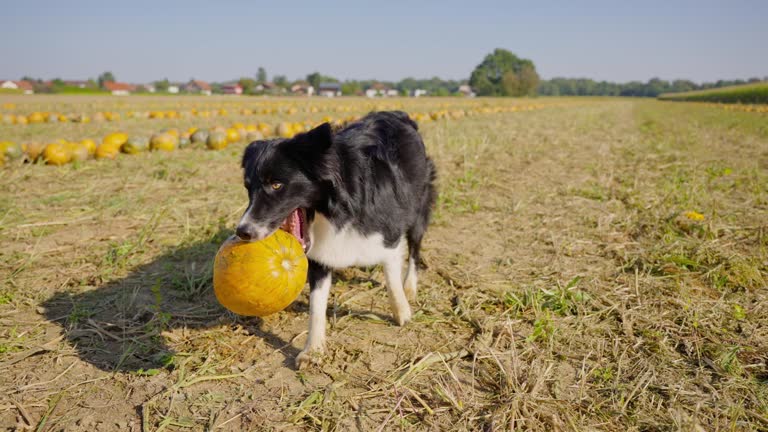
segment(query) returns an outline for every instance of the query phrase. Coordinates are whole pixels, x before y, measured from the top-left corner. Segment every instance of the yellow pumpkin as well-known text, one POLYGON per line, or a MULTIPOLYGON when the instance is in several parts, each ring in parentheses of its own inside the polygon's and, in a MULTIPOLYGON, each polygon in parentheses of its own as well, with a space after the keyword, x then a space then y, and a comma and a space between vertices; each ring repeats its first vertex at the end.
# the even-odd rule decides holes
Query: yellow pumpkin
POLYGON ((120 146, 116 146, 113 144, 102 144, 97 147, 95 154, 96 159, 115 159, 120 151, 120 146))
POLYGON ((278 230, 272 235, 261 241, 253 242, 242 242, 233 236, 226 240, 219 249, 214 261, 213 282, 215 295, 220 303, 229 310, 240 315, 264 317, 284 309, 295 300, 305 285, 308 263, 300 243, 294 236, 282 230, 278 230))
POLYGON ((240 141, 240 134, 237 129, 233 128, 227 128, 226 133, 227 141, 230 143, 234 143, 240 141))
POLYGON ((14 142, 8 141, 0 141, 0 159, 6 159, 4 158, 13 159, 18 159, 23 155, 23 151, 22 146, 14 142))
POLYGON ((206 145, 209 149, 214 150, 221 150, 227 147, 228 143, 227 136, 225 132, 215 130, 210 132, 206 141, 206 145))
POLYGON ((269 124, 265 123, 259 123, 258 126, 259 131, 261 131, 264 136, 269 136, 273 135, 274 131, 274 130, 269 124))
POLYGON ((22 147, 27 156, 27 160, 33 162, 37 160, 42 154, 46 146, 46 145, 40 142, 28 142, 22 147))
POLYGON ((295 134, 292 127, 291 123, 284 122, 279 124, 275 129, 275 135, 284 138, 291 138, 295 134))
POLYGON ((167 151, 171 151, 175 150, 178 141, 177 137, 169 133, 162 133, 153 135, 150 140, 150 149, 154 151, 158 150, 167 151))
POLYGON ((43 152, 43 157, 47 164, 54 165, 62 165, 70 162, 72 155, 71 151, 66 144, 58 143, 51 143, 46 146, 43 152))
POLYGON ((115 132, 111 133, 104 137, 102 144, 106 144, 118 148, 124 144, 128 139, 128 134, 121 132, 115 132))
POLYGON ((80 144, 81 144, 87 148, 90 155, 94 155, 96 151, 97 146, 95 142, 91 139, 85 139, 80 142, 80 144))
POLYGON ((88 148, 80 142, 73 142, 65 145, 69 148, 72 156, 71 159, 73 161, 83 161, 88 159, 91 155, 88 148))
POLYGON ((29 124, 40 123, 44 122, 45 118, 43 114, 39 112, 33 112, 27 117, 27 121, 29 124))

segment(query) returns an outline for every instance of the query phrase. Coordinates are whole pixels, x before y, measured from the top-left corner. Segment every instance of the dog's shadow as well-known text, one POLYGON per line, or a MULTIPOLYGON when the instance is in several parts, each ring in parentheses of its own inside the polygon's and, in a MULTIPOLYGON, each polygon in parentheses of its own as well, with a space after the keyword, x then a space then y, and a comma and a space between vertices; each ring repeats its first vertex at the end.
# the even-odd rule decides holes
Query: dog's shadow
MULTIPOLYGON (((83 360, 103 370, 140 372, 168 366, 175 353, 162 334, 167 330, 182 328, 191 329, 203 329, 218 326, 238 326, 264 341, 284 356, 283 365, 293 368, 294 360, 300 351, 289 342, 271 331, 261 318, 240 317, 227 311, 218 304, 212 289, 212 262, 221 243, 232 234, 232 230, 221 227, 205 240, 177 247, 146 264, 136 267, 125 277, 111 281, 98 288, 81 291, 58 292, 44 302, 44 314, 47 319, 61 326, 65 337, 83 360)), ((336 273, 334 279, 348 285, 381 285, 370 279, 370 273, 359 270, 349 270, 336 273)), ((343 307, 333 313, 356 315, 376 315, 382 320, 391 320, 391 316, 343 307)), ((303 300, 297 300, 284 313, 307 313, 310 306, 303 300)), ((105 259, 114 261, 113 250, 105 259)))
POLYGON ((262 319, 238 317, 228 312, 217 303, 212 288, 212 263, 219 246, 233 232, 222 227, 206 240, 178 247, 148 263, 137 267, 125 277, 110 282, 98 288, 80 292, 58 292, 43 303, 46 318, 62 327, 64 335, 83 360, 107 371, 129 371, 138 372, 167 366, 174 353, 163 336, 164 331, 177 328, 199 329, 240 324, 242 328, 271 345, 285 356, 284 365, 291 365, 299 350, 277 335, 267 330, 262 319))

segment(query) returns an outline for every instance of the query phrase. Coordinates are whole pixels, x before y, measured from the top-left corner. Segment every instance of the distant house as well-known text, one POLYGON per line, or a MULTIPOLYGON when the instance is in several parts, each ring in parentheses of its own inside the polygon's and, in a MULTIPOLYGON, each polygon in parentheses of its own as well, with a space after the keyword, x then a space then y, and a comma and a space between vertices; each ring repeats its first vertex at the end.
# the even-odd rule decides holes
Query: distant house
POLYGON ((18 81, 8 80, 0 80, 0 88, 5 89, 18 90, 22 90, 24 94, 34 94, 34 87, 31 82, 22 80, 18 81))
POLYGON ((167 87, 167 92, 173 94, 178 94, 182 86, 179 84, 169 84, 168 89, 167 87))
POLYGON ((110 81, 103 83, 104 88, 109 91, 113 95, 122 96, 129 95, 131 92, 136 90, 136 86, 130 84, 110 81))
POLYGON ((377 97, 389 97, 398 96, 398 91, 387 86, 381 83, 375 83, 365 90, 366 96, 370 98, 377 97))
POLYGON ((301 81, 293 84, 290 88, 290 92, 295 95, 302 96, 312 96, 315 91, 314 87, 307 82, 301 81))
POLYGON ((465 85, 460 85, 458 89, 458 92, 468 97, 475 97, 476 95, 475 93, 469 85, 463 84, 465 85))
POLYGON ((427 90, 423 89, 414 89, 411 93, 412 96, 414 97, 418 97, 425 96, 428 94, 427 90))
POLYGON ((324 82, 319 84, 318 91, 318 96, 329 97, 337 97, 342 96, 341 85, 338 83, 324 82))
POLYGON ((78 88, 83 89, 89 86, 89 85, 88 81, 76 80, 65 80, 63 82, 65 86, 78 88))
POLYGON ((156 88, 154 84, 150 83, 146 84, 141 84, 137 86, 137 91, 142 91, 150 93, 154 93, 156 92, 156 88))
POLYGON ((185 92, 190 93, 201 94, 210 96, 212 92, 211 91, 211 86, 206 82, 198 80, 192 80, 184 85, 183 88, 185 92))
POLYGON ((229 83, 227 84, 223 84, 221 87, 222 94, 240 95, 243 93, 243 89, 241 85, 238 83, 229 83))
POLYGON ((374 84, 369 87, 369 88, 365 90, 365 95, 370 98, 381 96, 383 96, 386 88, 383 84, 379 83, 374 83, 374 84))

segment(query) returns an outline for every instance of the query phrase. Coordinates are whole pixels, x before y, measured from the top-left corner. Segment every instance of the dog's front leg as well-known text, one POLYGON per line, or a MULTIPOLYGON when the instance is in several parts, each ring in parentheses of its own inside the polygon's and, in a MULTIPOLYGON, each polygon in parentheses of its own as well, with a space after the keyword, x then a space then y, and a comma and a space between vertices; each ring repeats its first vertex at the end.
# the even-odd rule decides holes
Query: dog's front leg
POLYGON ((328 298, 331 285, 331 270, 328 268, 312 260, 309 260, 308 278, 310 285, 310 322, 307 340, 303 350, 296 358, 296 367, 299 369, 311 363, 319 363, 320 359, 324 352, 326 325, 326 314, 328 298))

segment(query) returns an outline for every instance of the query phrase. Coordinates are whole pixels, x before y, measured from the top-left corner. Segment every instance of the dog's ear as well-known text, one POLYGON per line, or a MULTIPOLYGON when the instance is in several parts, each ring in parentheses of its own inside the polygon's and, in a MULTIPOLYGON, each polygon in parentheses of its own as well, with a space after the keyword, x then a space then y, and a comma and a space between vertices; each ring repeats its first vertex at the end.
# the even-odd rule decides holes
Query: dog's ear
POLYGON ((326 122, 303 134, 299 134, 293 139, 291 144, 292 148, 302 153, 310 160, 317 159, 330 148, 332 141, 332 130, 330 124, 326 122))

